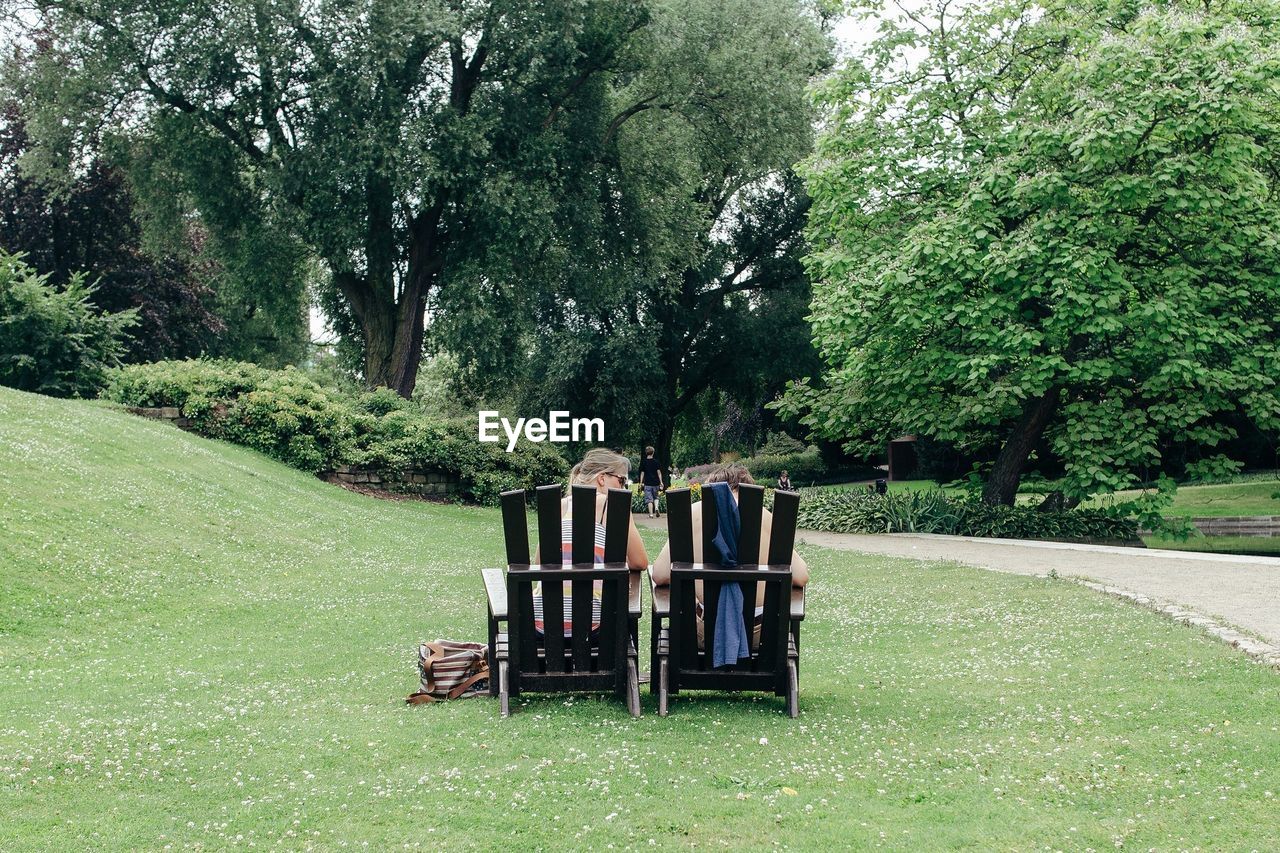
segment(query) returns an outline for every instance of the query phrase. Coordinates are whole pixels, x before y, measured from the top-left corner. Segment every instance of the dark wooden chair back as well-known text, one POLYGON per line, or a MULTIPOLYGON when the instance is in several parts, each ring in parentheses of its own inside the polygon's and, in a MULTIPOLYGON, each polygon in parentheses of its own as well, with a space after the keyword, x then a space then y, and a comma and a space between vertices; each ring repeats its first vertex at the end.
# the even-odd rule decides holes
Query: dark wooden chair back
POLYGON ((630 524, 631 494, 628 490, 610 489, 606 508, 604 565, 595 563, 596 490, 586 485, 571 488, 571 565, 562 564, 561 486, 550 485, 537 488, 536 501, 540 565, 531 565, 525 491, 518 490, 502 493, 501 500, 508 569, 506 576, 508 616, 508 665, 509 693, 613 690, 622 696, 627 690, 627 652, 629 638, 627 544, 630 524), (545 631, 540 634, 535 630, 533 587, 540 582, 545 631), (602 581, 602 597, 598 632, 592 632, 593 584, 602 581), (563 628, 566 611, 572 624, 571 637, 565 638, 563 628), (570 595, 564 595, 563 581, 571 582, 570 595))
POLYGON ((762 690, 788 696, 788 651, 792 578, 791 569, 799 496, 792 492, 775 491, 767 564, 758 564, 763 518, 764 487, 740 485, 738 506, 741 523, 738 544, 739 565, 730 569, 720 565, 720 552, 713 543, 718 531, 717 509, 715 489, 702 488, 702 563, 694 563, 691 492, 687 489, 668 490, 667 497, 671 563, 670 614, 667 686, 673 694, 681 689, 762 690), (743 591, 742 616, 750 637, 756 620, 757 582, 766 584, 759 646, 753 648, 750 661, 741 661, 733 670, 715 670, 712 651, 720 592, 726 583, 741 583, 743 591), (704 649, 698 649, 695 582, 703 583, 704 649))

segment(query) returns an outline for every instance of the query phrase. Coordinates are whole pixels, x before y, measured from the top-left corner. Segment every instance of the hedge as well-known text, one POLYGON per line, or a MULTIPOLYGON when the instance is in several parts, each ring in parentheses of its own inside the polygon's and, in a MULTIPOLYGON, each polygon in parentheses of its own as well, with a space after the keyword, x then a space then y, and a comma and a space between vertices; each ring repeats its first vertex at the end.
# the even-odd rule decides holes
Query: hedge
POLYGON ((1041 512, 1030 506, 991 506, 973 498, 951 496, 939 490, 890 493, 879 495, 863 490, 804 490, 799 510, 799 526, 806 529, 848 533, 932 533, 969 536, 1026 539, 1113 541, 1138 542, 1138 525, 1135 519, 1103 509, 1079 509, 1055 512, 1041 512))
POLYGON ((497 445, 477 442, 474 422, 436 418, 384 388, 351 395, 322 387, 294 368, 276 371, 240 362, 191 360, 127 366, 113 372, 102 398, 126 405, 144 407, 177 406, 199 434, 251 447, 296 468, 320 475, 341 465, 356 465, 387 473, 413 468, 441 471, 456 476, 463 497, 483 503, 496 503, 501 491, 562 481, 568 469, 563 459, 551 446, 520 441, 512 454, 497 445))

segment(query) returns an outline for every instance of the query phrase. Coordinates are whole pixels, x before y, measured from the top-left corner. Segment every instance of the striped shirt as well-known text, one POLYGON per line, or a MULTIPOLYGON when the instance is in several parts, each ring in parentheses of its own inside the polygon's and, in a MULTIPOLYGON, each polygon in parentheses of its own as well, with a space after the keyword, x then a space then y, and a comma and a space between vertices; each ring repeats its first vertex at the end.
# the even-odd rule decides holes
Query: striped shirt
MULTIPOLYGON (((564 581, 562 586, 563 594, 563 636, 568 639, 572 633, 572 582, 564 581)), ((563 518, 561 528, 561 556, 563 565, 572 565, 572 523, 570 518, 563 518)), ((533 588, 533 610, 536 634, 544 635, 545 625, 541 585, 540 581, 533 588)), ((598 631, 600 623, 603 583, 598 580, 593 583, 592 598, 592 633, 598 631)), ((605 527, 601 524, 596 522, 595 527, 593 562, 598 565, 604 564, 605 542, 605 527)))

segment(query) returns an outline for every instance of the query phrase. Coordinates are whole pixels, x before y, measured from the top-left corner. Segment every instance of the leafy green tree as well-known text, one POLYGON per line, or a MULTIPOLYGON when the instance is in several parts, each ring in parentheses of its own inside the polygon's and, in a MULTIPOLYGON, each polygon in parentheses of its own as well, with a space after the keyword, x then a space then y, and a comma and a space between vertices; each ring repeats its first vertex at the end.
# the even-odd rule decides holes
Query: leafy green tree
POLYGON ((65 286, 78 271, 91 271, 95 278, 93 304, 110 313, 136 307, 138 318, 123 359, 129 362, 197 356, 214 348, 227 327, 215 311, 215 293, 196 265, 174 256, 153 257, 144 250, 131 196, 121 172, 99 155, 62 193, 53 194, 21 174, 19 160, 29 145, 15 101, 0 105, 0 248, 12 254, 22 253, 27 264, 49 275, 51 285, 65 286))
POLYGON ((883 25, 879 38, 819 93, 829 123, 805 172, 812 198, 809 266, 815 278, 813 332, 827 365, 820 384, 800 383, 787 400, 813 430, 870 451, 897 433, 916 433, 995 453, 983 498, 1010 505, 1032 452, 1055 454, 1065 470, 1063 493, 1048 500, 1059 505, 1127 486, 1140 466, 1159 467, 1159 440, 1170 437, 1214 446, 1232 433, 1220 415, 1238 411, 1272 434, 1280 425, 1280 360, 1275 323, 1280 306, 1280 8, 1268 0, 1234 3, 1068 6, 1009 2, 952 10, 948 2, 883 25))
POLYGON ((251 212, 249 229, 230 235, 244 241, 260 235, 255 223, 297 240, 324 263, 331 280, 331 302, 340 330, 361 338, 366 382, 411 394, 421 354, 427 304, 473 263, 496 269, 501 258, 519 259, 551 227, 557 208, 557 176, 581 154, 572 142, 579 114, 599 110, 605 74, 626 66, 629 35, 645 24, 645 10, 634 0, 530 3, 516 0, 321 0, 317 3, 210 0, 40 0, 41 25, 54 47, 41 55, 31 108, 32 133, 43 142, 47 169, 62 165, 90 130, 104 123, 133 138, 152 140, 167 151, 201 210, 228 230, 251 212))
POLYGON ((478 280, 465 297, 506 313, 501 321, 521 342, 495 351, 466 318, 493 314, 460 307, 447 312, 443 345, 461 351, 463 365, 482 377, 504 376, 524 390, 525 406, 566 408, 605 417, 611 444, 655 444, 660 464, 670 464, 674 427, 701 396, 728 392, 752 410, 778 393, 797 368, 816 364, 804 320, 810 291, 800 260, 807 199, 790 166, 811 150, 813 111, 805 89, 832 60, 820 10, 801 0, 692 0, 655 6, 650 24, 634 39, 635 73, 613 79, 604 123, 582 133, 601 140, 597 162, 565 182, 567 221, 506 284, 478 280))
POLYGON ((93 396, 105 383, 107 370, 119 366, 126 350, 129 330, 136 324, 136 308, 117 313, 101 312, 91 301, 94 289, 79 272, 60 287, 51 284, 48 275, 40 275, 19 256, 0 250, 0 384, 52 396, 93 396))

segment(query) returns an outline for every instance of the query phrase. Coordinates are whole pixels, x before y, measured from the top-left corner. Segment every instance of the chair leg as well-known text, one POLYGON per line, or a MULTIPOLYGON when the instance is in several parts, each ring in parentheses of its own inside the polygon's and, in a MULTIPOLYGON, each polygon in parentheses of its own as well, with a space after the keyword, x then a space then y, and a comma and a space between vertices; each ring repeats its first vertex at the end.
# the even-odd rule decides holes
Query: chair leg
POLYGON ((633 717, 638 718, 641 714, 639 690, 639 676, 637 662, 635 656, 628 656, 628 687, 627 698, 629 711, 633 717))
POLYGON ((498 663, 499 679, 499 695, 501 716, 505 718, 510 716, 509 686, 508 665, 508 661, 502 660, 498 663))
POLYGON ((668 682, 668 656, 663 655, 658 658, 658 672, 657 676, 658 684, 658 715, 664 717, 668 715, 668 703, 669 699, 668 682))
POLYGON ((798 717, 798 681, 797 660, 793 658, 788 660, 788 677, 787 708, 789 717, 794 718, 798 717))

